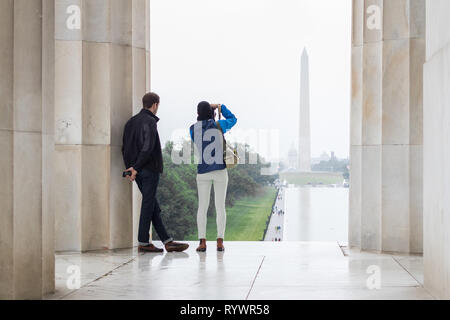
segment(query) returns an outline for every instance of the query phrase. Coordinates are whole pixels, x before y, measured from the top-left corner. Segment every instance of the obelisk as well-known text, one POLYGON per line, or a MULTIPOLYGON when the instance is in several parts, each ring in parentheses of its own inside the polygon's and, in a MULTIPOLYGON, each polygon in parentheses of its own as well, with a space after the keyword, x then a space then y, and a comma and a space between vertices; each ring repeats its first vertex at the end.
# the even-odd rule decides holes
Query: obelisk
POLYGON ((301 59, 301 78, 300 101, 300 108, 299 131, 299 145, 298 152, 299 166, 298 168, 300 172, 311 172, 311 143, 310 120, 310 99, 309 76, 309 59, 308 54, 306 48, 303 51, 301 59))

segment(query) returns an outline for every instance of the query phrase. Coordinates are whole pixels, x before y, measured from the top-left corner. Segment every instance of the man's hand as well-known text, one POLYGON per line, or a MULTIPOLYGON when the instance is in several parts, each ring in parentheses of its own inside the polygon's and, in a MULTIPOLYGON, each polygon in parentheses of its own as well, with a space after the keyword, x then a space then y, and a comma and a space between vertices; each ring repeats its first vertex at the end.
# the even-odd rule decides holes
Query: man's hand
POLYGON ((213 110, 218 109, 223 105, 219 104, 212 104, 211 107, 213 110))
POLYGON ((132 173, 131 176, 127 176, 128 179, 132 182, 136 180, 136 177, 138 173, 132 166, 131 168, 127 169, 126 172, 130 172, 132 173))

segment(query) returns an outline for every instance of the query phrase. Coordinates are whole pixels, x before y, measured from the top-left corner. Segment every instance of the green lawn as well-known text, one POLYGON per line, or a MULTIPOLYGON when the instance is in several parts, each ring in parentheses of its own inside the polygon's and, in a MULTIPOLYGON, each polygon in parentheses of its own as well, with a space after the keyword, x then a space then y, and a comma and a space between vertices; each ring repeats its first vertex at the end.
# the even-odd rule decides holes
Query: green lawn
POLYGON ((286 180, 288 184, 292 184, 301 186, 309 183, 314 184, 338 184, 342 183, 344 179, 342 173, 334 173, 330 172, 330 173, 317 172, 303 173, 290 172, 288 173, 280 173, 280 180, 286 180))
MULTIPOLYGON (((230 241, 258 241, 262 240, 263 234, 266 226, 266 222, 271 213, 273 203, 277 193, 276 188, 266 187, 262 189, 260 194, 254 197, 247 197, 237 201, 232 208, 227 208, 227 226, 225 240, 230 241)), ((217 237, 217 232, 215 218, 215 217, 208 217, 207 232, 207 239, 210 241, 214 241, 217 237)), ((196 233, 186 238, 185 240, 197 240, 197 233, 196 233)))

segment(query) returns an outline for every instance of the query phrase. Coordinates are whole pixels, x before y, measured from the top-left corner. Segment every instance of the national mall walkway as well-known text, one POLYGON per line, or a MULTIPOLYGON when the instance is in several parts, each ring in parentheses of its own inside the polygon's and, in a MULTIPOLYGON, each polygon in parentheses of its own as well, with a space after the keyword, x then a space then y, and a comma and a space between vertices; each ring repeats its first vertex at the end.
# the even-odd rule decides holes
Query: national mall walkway
POLYGON ((278 191, 277 198, 275 202, 270 220, 265 237, 264 241, 283 241, 284 223, 284 214, 279 214, 280 210, 284 212, 285 208, 285 197, 284 199, 285 192, 285 188, 281 187, 278 191))

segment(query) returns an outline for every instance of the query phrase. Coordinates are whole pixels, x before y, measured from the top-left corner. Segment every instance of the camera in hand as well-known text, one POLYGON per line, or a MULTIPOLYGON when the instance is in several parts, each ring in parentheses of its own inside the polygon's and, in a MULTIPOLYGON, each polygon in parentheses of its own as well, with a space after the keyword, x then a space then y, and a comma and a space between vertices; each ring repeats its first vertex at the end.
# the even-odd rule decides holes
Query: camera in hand
POLYGON ((127 171, 123 172, 123 178, 127 177, 128 176, 132 176, 132 172, 130 171, 127 171))

